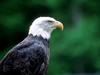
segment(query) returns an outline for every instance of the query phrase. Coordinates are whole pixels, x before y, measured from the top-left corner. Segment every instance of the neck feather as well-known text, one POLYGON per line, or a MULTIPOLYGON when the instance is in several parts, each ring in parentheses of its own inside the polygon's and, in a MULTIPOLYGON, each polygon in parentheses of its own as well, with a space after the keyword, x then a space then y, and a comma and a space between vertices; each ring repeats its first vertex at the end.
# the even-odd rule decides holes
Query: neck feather
POLYGON ((51 33, 48 32, 37 26, 31 26, 29 30, 29 34, 32 34, 34 36, 41 36, 45 39, 50 39, 50 37, 51 33))

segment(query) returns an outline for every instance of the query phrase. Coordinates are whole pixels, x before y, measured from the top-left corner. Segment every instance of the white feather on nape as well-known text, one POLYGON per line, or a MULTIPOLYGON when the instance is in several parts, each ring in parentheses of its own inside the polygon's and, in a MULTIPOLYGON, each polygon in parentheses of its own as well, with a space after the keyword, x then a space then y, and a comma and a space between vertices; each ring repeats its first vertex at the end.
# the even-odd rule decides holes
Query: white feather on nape
POLYGON ((29 34, 32 34, 34 36, 41 36, 45 39, 49 39, 51 34, 51 33, 48 32, 44 30, 37 25, 31 25, 29 30, 29 34))
POLYGON ((41 36, 45 39, 49 39, 51 34, 50 33, 45 31, 41 28, 40 27, 31 25, 29 30, 29 34, 32 34, 34 36, 41 36))

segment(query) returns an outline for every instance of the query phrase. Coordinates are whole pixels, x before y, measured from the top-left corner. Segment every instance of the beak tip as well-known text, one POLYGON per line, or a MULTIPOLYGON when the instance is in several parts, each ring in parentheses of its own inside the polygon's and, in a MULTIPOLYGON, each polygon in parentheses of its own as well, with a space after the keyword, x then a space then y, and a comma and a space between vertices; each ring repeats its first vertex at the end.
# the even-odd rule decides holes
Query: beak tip
POLYGON ((62 26, 61 30, 63 31, 64 27, 63 23, 62 26))
POLYGON ((61 29, 63 32, 64 27, 63 23, 59 22, 61 23, 59 25, 61 29))

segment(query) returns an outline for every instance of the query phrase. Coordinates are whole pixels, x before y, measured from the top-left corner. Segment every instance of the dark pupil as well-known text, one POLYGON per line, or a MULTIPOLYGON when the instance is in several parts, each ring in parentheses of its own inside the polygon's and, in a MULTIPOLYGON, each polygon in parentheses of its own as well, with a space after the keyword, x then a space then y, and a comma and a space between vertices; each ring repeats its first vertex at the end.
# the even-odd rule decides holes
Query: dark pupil
POLYGON ((46 22, 50 22, 50 23, 54 21, 49 20, 46 22))

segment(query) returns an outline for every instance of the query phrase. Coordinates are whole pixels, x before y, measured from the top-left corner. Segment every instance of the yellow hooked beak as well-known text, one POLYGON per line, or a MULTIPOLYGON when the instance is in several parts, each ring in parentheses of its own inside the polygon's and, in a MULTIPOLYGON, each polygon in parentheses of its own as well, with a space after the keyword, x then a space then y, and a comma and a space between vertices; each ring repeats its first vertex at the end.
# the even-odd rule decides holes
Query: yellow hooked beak
POLYGON ((61 22, 57 21, 56 22, 55 20, 54 25, 56 28, 61 28, 59 29, 63 30, 64 26, 61 22))

